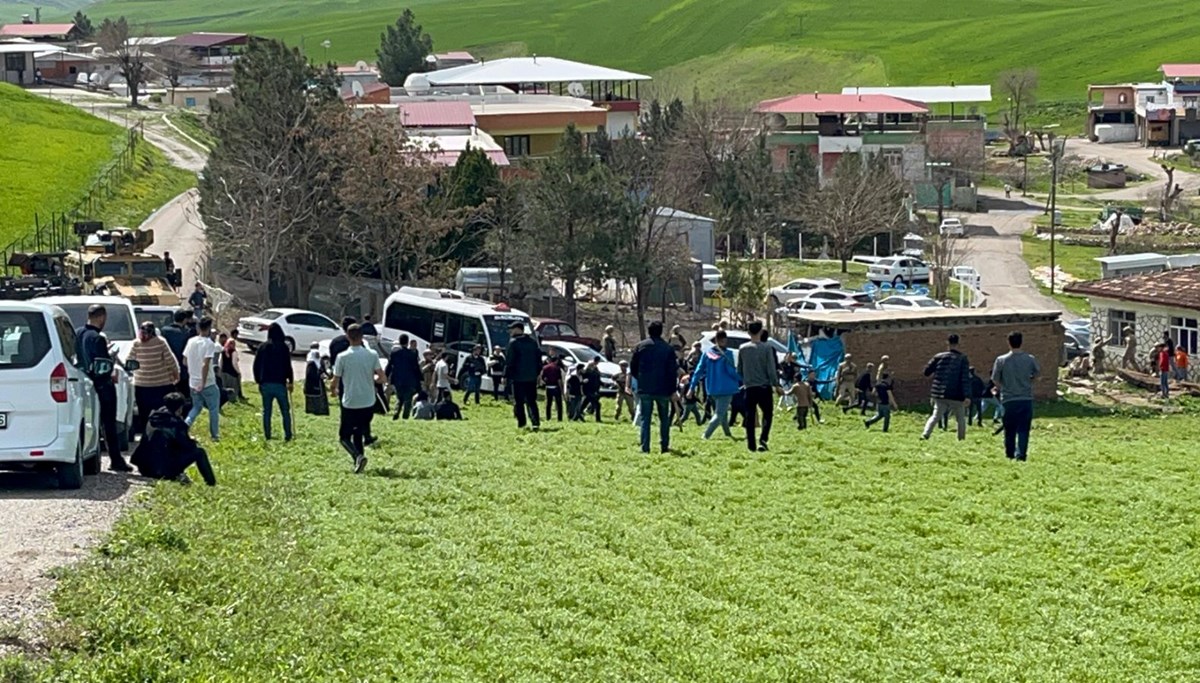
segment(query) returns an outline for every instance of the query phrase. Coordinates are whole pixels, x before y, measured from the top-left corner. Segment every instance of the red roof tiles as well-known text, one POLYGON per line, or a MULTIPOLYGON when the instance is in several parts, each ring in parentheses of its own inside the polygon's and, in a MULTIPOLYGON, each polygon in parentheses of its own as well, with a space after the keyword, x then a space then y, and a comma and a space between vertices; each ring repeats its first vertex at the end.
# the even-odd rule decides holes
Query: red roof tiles
POLYGON ((75 27, 73 23, 37 23, 27 24, 19 23, 0 26, 0 35, 11 37, 22 37, 65 36, 71 32, 75 27))
POLYGON ((930 111, 923 104, 888 95, 852 95, 817 93, 811 93, 772 99, 760 102, 755 110, 761 113, 806 114, 922 114, 930 111))
POLYGON ((422 128, 453 128, 472 127, 477 123, 469 103, 464 101, 443 101, 441 102, 405 102, 398 105, 398 115, 405 127, 422 128))
POLYGON ((1076 283, 1069 285, 1064 289, 1067 293, 1085 296, 1151 304, 1165 307, 1200 310, 1200 266, 1167 270, 1159 273, 1145 274, 1076 283))

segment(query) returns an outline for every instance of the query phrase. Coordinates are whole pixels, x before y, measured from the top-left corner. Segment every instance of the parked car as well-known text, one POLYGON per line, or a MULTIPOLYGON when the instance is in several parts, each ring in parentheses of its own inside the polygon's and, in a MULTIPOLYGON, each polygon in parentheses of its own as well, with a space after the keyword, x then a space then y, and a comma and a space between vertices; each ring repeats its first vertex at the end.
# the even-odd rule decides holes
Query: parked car
POLYGON ((954 279, 968 283, 977 289, 982 289, 982 279, 980 274, 974 267, 967 265, 960 265, 952 268, 950 276, 954 279))
POLYGON ((870 306, 873 302, 872 294, 864 292, 857 292, 849 290, 833 289, 831 290, 822 290, 813 292, 803 300, 812 301, 824 301, 841 303, 851 308, 858 308, 870 306))
POLYGON ((1078 357, 1082 357, 1090 355, 1089 346, 1082 341, 1076 334, 1069 330, 1064 333, 1063 347, 1064 349, 1064 360, 1063 365, 1065 366, 1078 357))
POLYGON ((703 290, 705 295, 710 295, 720 291, 722 287, 722 273, 715 265, 707 264, 702 264, 703 290))
POLYGON ((91 382, 76 364, 74 326, 65 312, 50 305, 28 302, 5 301, 0 304, 0 469, 13 470, 54 469, 61 489, 79 489, 85 474, 97 474, 100 470, 99 441, 99 400, 91 382))
POLYGON ((258 315, 241 318, 238 324, 240 339, 253 352, 267 340, 267 331, 271 323, 279 323, 283 329, 286 344, 293 355, 297 352, 306 353, 312 343, 330 340, 338 336, 343 332, 333 320, 316 312, 287 308, 275 308, 264 311, 258 315))
POLYGON ((621 371, 618 364, 606 361, 599 353, 587 345, 571 342, 560 341, 548 342, 543 341, 542 346, 543 352, 548 356, 552 355, 563 358, 564 366, 568 369, 577 364, 586 364, 594 358, 599 358, 598 366, 601 374, 601 395, 616 395, 618 388, 614 377, 621 371))
POLYGON ((875 307, 879 310, 912 311, 927 309, 932 309, 943 308, 943 305, 937 301, 927 296, 915 295, 893 295, 882 300, 876 303, 875 307))
POLYGON ((839 289, 843 286, 838 280, 827 278, 802 278, 793 280, 779 287, 772 288, 769 292, 769 301, 772 308, 777 308, 793 300, 807 298, 814 292, 822 290, 839 289))
POLYGON ((856 308, 846 303, 836 301, 812 299, 803 299, 789 302, 783 310, 787 312, 814 311, 839 311, 852 312, 856 308))
POLYGON ((174 306, 152 305, 134 305, 136 321, 139 326, 145 322, 150 322, 154 324, 156 328, 160 330, 164 327, 173 323, 174 319, 174 315, 178 307, 174 306))
POLYGON ((136 407, 134 396, 134 389, 130 372, 124 365, 137 334, 136 316, 132 303, 127 299, 115 296, 79 295, 75 296, 57 296, 36 298, 32 301, 56 306, 66 313, 74 330, 81 328, 87 324, 87 310, 94 305, 103 305, 107 312, 107 320, 103 332, 109 343, 113 357, 119 361, 116 370, 118 377, 116 388, 118 401, 117 414, 117 423, 119 444, 122 451, 128 451, 136 407))
POLYGON ((868 268, 867 279, 872 283, 878 285, 885 283, 910 285, 918 283, 929 283, 930 269, 928 265, 919 259, 908 257, 889 257, 880 260, 868 268))
POLYGON ((543 319, 535 322, 535 333, 540 340, 545 341, 569 342, 584 345, 597 351, 601 350, 601 340, 591 337, 586 337, 579 334, 574 326, 565 321, 554 319, 543 319))
MULTIPOLYGON (((390 349, 386 349, 379 336, 368 335, 363 338, 365 346, 375 352, 379 359, 379 367, 386 373, 387 360, 390 354, 390 349)), ((332 363, 330 359, 330 350, 331 342, 333 337, 318 342, 318 350, 320 361, 327 371, 332 372, 332 363)))
POLYGON ((965 227, 960 219, 951 217, 952 218, 944 218, 939 226, 939 232, 942 236, 965 237, 965 227))

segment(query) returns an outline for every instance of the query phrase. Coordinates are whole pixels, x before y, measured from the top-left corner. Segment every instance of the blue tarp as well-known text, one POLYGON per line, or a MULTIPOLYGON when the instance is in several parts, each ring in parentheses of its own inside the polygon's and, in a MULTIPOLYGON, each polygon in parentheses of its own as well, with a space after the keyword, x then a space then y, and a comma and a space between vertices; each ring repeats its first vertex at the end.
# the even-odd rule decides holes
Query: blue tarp
POLYGON ((811 340, 809 347, 809 354, 806 360, 808 366, 815 370, 820 396, 827 401, 835 397, 836 390, 835 381, 837 369, 844 357, 844 344, 840 337, 828 338, 816 337, 811 340))

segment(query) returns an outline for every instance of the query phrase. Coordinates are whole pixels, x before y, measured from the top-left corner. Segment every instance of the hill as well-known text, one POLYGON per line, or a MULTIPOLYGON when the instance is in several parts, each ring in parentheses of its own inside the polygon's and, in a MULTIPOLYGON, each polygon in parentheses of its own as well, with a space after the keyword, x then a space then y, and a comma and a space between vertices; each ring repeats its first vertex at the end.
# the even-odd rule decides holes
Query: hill
POLYGON ((845 0, 835 3, 814 3, 807 0, 529 0, 414 0, 399 4, 382 0, 358 0, 350 4, 325 0, 268 0, 248 5, 239 0, 105 0, 88 10, 93 18, 121 14, 152 22, 155 32, 172 33, 198 29, 245 31, 305 44, 310 55, 322 59, 321 41, 330 40, 329 57, 344 61, 373 58, 380 32, 408 4, 432 35, 437 49, 468 48, 485 57, 516 50, 583 60, 662 76, 668 89, 689 95, 696 84, 710 97, 729 89, 749 99, 848 85, 994 82, 997 73, 1007 68, 1033 66, 1040 68, 1043 100, 1083 100, 1087 83, 1153 78, 1159 63, 1194 59, 1193 34, 1200 21, 1187 0, 1163 0, 1150 12, 1135 12, 1122 0, 1064 3, 1059 0, 983 0, 954 4, 941 0, 845 0))
POLYGON ((119 151, 126 136, 121 127, 97 118, 77 108, 28 93, 10 85, 0 83, 0 127, 5 141, 0 146, 0 176, 3 180, 3 190, 0 194, 0 245, 5 245, 32 228, 35 211, 64 211, 72 207, 97 174, 119 151))

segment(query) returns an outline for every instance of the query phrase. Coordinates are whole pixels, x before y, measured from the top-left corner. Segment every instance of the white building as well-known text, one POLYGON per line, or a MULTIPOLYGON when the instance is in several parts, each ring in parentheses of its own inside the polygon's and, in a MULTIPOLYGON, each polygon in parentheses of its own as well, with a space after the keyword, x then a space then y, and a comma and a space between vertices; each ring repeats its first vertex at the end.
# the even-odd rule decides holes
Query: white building
MULTIPOLYGON (((1136 339, 1140 362, 1144 361, 1155 344, 1161 341, 1164 332, 1168 332, 1175 343, 1195 356, 1200 342, 1200 267, 1188 267, 1143 274, 1070 284, 1064 289, 1067 293, 1086 296, 1091 304, 1092 340, 1108 339, 1112 347, 1121 347, 1125 341, 1124 329, 1132 329, 1136 339)), ((1115 348, 1109 354, 1121 353, 1115 348)))

